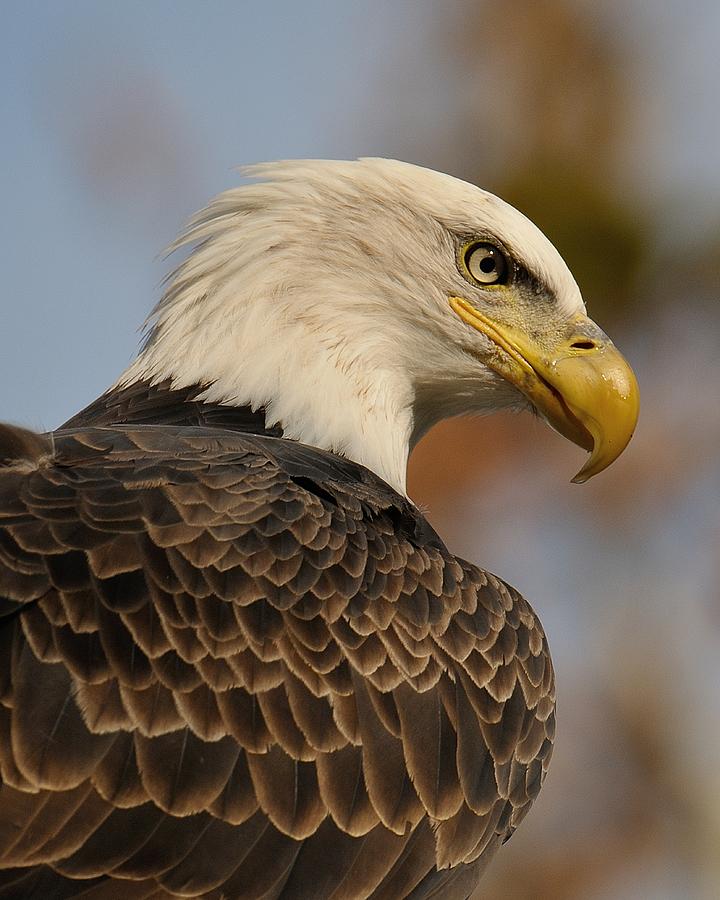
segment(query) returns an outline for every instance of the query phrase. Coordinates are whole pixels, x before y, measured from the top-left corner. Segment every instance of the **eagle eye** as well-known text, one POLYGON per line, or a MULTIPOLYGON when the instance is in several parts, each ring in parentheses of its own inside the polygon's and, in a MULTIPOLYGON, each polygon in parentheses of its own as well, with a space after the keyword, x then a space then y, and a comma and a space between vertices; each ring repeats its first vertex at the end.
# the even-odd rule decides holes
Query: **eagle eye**
POLYGON ((482 286, 506 284, 508 278, 510 267, 505 253, 495 246, 486 242, 475 242, 468 245, 463 251, 463 261, 466 271, 474 282, 482 286))

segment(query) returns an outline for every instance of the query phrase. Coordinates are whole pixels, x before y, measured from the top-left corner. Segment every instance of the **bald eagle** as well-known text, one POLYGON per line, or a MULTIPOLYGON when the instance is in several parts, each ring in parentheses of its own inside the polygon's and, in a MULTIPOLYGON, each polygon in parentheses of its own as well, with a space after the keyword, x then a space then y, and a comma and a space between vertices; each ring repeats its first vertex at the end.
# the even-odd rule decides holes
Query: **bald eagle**
POLYGON ((538 794, 550 759, 554 730, 554 675, 543 629, 527 601, 497 577, 452 555, 405 492, 407 456, 424 432, 445 416, 529 407, 590 454, 576 480, 585 480, 610 464, 624 449, 636 424, 638 395, 633 373, 610 341, 586 315, 579 290, 557 251, 534 225, 501 199, 454 178, 393 160, 366 159, 352 162, 298 161, 254 167, 248 184, 222 194, 194 219, 180 242, 194 248, 171 276, 137 358, 106 393, 56 431, 43 435, 5 425, 0 431, 0 898, 171 898, 467 898, 497 847, 512 834, 538 794))

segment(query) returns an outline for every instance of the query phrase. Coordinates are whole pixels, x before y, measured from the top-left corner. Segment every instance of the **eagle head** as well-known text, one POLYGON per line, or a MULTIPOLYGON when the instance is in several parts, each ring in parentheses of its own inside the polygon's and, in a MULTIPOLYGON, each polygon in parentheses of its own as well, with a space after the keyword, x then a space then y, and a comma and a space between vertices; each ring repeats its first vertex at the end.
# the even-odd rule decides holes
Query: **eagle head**
POLYGON ((268 425, 281 425, 285 436, 344 455, 373 469, 400 491, 404 491, 408 453, 429 427, 446 416, 532 407, 556 430, 590 453, 575 481, 584 481, 609 466, 627 446, 638 416, 638 388, 633 372, 611 341, 587 315, 578 286, 557 250, 526 217, 496 196, 453 177, 386 158, 351 161, 293 161, 254 166, 244 171, 255 181, 221 194, 196 216, 175 246, 190 244, 194 249, 169 278, 166 290, 149 321, 148 336, 137 359, 119 380, 121 386, 139 379, 170 380, 174 387, 203 386, 201 400, 263 408, 268 425))

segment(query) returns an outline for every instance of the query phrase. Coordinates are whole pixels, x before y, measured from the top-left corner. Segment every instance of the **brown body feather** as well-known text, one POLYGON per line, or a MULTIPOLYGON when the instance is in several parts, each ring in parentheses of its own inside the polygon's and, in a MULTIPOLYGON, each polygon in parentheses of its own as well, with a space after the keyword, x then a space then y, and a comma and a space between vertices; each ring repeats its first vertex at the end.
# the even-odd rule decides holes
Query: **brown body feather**
MULTIPOLYGON (((56 432, 52 440, 3 426, 0 441, 0 898, 264 898, 466 898, 495 848, 511 834, 537 794, 549 761, 554 727, 553 675, 544 634, 528 603, 498 579, 452 556, 412 505, 365 469, 326 453, 264 434, 255 413, 244 422, 196 419, 198 404, 172 406, 171 424, 134 424, 132 397, 122 399, 125 424, 103 420, 108 404, 90 411, 91 424, 56 432)), ((162 423, 162 403, 152 398, 137 406, 162 423)))

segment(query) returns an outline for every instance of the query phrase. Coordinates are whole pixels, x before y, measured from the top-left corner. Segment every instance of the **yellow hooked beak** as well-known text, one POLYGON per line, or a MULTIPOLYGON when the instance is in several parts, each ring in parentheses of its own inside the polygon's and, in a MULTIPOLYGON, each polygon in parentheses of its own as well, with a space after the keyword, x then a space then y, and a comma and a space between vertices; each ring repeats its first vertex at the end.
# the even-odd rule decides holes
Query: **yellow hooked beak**
POLYGON ((554 346, 541 346, 515 328, 493 322, 463 298, 451 297, 448 302, 462 320, 488 337, 498 351, 486 361, 489 366, 520 390, 559 433, 590 452, 590 457, 572 481, 580 484, 609 466, 625 449, 635 429, 639 408, 639 389, 632 369, 607 336, 586 316, 578 315, 571 321, 567 335, 549 342, 554 346))

